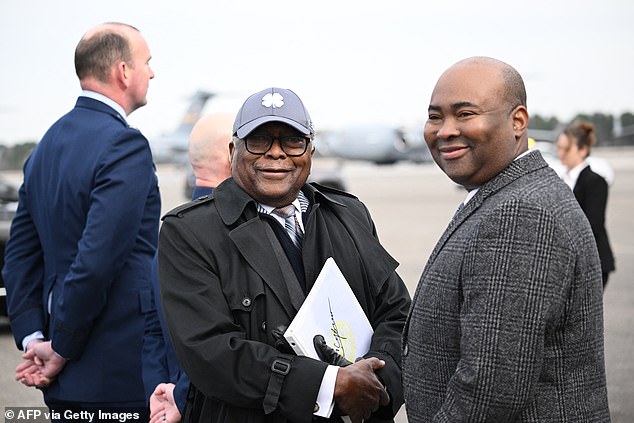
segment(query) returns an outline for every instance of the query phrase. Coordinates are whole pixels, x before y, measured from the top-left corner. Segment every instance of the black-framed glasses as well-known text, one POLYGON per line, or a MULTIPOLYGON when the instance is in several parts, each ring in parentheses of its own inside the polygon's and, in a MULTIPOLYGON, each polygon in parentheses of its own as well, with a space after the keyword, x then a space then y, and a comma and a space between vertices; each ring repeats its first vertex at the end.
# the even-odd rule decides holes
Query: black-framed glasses
POLYGON ((283 136, 277 137, 265 135, 248 135, 244 140, 247 151, 252 154, 262 155, 269 151, 275 139, 279 141, 281 149, 283 150, 286 155, 295 157, 303 155, 306 152, 311 139, 308 137, 294 135, 290 136, 283 136))

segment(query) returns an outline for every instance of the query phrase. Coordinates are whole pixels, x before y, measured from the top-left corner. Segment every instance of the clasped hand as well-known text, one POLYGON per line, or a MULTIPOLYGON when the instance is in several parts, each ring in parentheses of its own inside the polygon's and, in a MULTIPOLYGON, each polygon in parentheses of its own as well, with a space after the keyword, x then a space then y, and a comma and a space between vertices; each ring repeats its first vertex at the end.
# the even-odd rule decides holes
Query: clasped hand
POLYGON ((66 360, 57 354, 53 349, 50 341, 34 340, 28 343, 27 351, 22 356, 26 361, 16 367, 16 380, 27 386, 40 387, 47 387, 64 367, 66 360))
POLYGON ((387 406, 390 401, 389 394, 375 372, 385 366, 385 362, 374 357, 366 359, 358 359, 355 363, 351 363, 327 345, 322 335, 316 335, 313 340, 315 348, 320 358, 330 364, 340 366, 335 383, 334 399, 336 404, 343 413, 349 416, 353 423, 361 422, 369 418, 372 412, 378 410, 379 406, 387 406))
POLYGON ((150 423, 177 423, 181 421, 181 415, 176 405, 174 397, 174 391, 175 385, 172 383, 160 383, 155 389, 150 398, 150 423))
POLYGON ((360 360, 348 366, 340 368, 337 375, 334 393, 335 402, 341 411, 349 416, 353 423, 361 422, 370 417, 371 413, 377 411, 380 406, 386 406, 390 403, 390 398, 385 388, 375 373, 375 371, 384 367, 386 362, 375 357, 360 360))

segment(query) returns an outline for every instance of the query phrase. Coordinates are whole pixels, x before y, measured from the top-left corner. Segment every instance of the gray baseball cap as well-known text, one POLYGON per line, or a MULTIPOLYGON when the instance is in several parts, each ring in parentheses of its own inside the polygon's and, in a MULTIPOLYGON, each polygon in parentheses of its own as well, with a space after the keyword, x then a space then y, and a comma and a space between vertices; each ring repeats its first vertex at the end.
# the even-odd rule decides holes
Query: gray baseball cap
POLYGON ((278 88, 271 87, 249 96, 237 114, 233 127, 233 134, 240 138, 244 138, 260 125, 269 122, 281 122, 289 125, 306 135, 314 135, 313 125, 309 114, 299 97, 292 91, 288 89, 278 88))

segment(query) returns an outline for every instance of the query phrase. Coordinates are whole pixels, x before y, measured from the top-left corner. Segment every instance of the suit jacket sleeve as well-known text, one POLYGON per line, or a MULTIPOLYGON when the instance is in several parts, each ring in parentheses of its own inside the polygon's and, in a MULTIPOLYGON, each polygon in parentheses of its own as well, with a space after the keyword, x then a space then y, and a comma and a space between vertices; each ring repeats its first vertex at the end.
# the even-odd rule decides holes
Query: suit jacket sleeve
POLYGON ((53 304, 56 309, 52 342, 54 350, 64 357, 71 359, 79 357, 90 334, 93 323, 99 316, 108 301, 108 292, 112 281, 123 268, 132 249, 137 247, 137 236, 141 226, 149 190, 154 177, 154 167, 147 141, 138 130, 120 127, 113 135, 115 140, 102 158, 95 175, 95 182, 90 197, 90 205, 84 230, 78 245, 78 252, 64 280, 63 298, 53 304))
POLYGON ((167 358, 167 347, 159 317, 160 309, 158 280, 153 280, 152 289, 153 295, 152 310, 146 314, 143 340, 142 359, 142 373, 145 395, 148 401, 158 384, 170 382, 169 366, 167 358))
POLYGON ((608 192, 608 186, 606 181, 598 175, 588 172, 587 175, 583 180, 579 180, 580 186, 578 191, 575 186, 575 195, 589 222, 596 240, 598 234, 603 230, 605 219, 605 212, 607 204, 608 192))
POLYGON ((570 278, 574 268, 568 233, 560 229, 555 217, 539 207, 522 204, 522 200, 514 200, 497 207, 481 221, 467 245, 461 270, 462 288, 460 358, 455 372, 449 381, 445 400, 434 421, 513 421, 530 399, 544 360, 544 340, 548 322, 552 322, 565 306, 565 298, 570 278))
POLYGON ((152 285, 153 301, 153 310, 146 315, 146 319, 143 342, 142 361, 142 373, 146 398, 149 399, 158 384, 163 383, 173 383, 175 387, 173 392, 176 405, 182 417, 185 408, 189 386, 189 380, 176 361, 172 346, 168 339, 167 329, 165 329, 160 300, 160 294, 158 276, 158 261, 156 255, 153 265, 152 285))
POLYGON ((17 211, 11 225, 10 238, 6 247, 4 262, 5 262, 2 273, 7 291, 7 301, 12 330, 17 347, 22 350, 22 339, 26 336, 37 331, 46 332, 46 322, 43 287, 44 269, 43 252, 35 226, 26 206, 28 199, 23 184, 19 191, 19 203, 17 211))
POLYGON ((187 396, 189 391, 190 385, 190 381, 185 372, 181 371, 175 383, 175 387, 173 393, 176 405, 181 415, 184 416, 185 409, 187 401, 187 396))

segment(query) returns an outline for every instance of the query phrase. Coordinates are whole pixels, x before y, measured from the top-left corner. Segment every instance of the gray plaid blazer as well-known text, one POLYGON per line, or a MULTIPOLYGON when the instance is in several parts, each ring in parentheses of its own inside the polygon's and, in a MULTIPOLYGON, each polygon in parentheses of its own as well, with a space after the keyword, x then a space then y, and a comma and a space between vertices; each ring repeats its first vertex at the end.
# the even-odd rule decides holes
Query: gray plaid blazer
POLYGON ((538 151, 516 160, 501 173, 485 184, 449 225, 434 249, 420 279, 404 331, 403 342, 403 379, 408 422, 609 422, 609 415, 604 364, 601 267, 591 229, 572 192, 546 164, 538 151))

